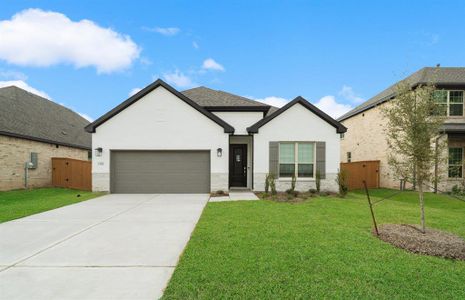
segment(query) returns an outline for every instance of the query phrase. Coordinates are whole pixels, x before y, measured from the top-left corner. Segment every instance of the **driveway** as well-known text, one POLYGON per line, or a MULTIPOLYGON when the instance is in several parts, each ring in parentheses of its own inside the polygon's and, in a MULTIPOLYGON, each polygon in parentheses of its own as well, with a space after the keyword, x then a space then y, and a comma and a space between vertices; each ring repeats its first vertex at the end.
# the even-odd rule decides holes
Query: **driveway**
POLYGON ((0 298, 5 299, 155 299, 160 297, 173 272, 179 257, 186 245, 208 199, 208 195, 133 195, 113 194, 1 224, 0 225, 0 298))

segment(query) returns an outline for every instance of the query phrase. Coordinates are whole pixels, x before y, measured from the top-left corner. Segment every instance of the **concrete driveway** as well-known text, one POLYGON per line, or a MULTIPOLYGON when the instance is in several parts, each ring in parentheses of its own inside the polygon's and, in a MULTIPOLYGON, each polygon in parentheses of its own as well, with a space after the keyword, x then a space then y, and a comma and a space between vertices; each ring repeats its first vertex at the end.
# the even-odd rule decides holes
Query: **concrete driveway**
POLYGON ((131 195, 113 194, 1 224, 0 225, 0 299, 156 299, 160 297, 195 226, 208 199, 208 195, 131 195))

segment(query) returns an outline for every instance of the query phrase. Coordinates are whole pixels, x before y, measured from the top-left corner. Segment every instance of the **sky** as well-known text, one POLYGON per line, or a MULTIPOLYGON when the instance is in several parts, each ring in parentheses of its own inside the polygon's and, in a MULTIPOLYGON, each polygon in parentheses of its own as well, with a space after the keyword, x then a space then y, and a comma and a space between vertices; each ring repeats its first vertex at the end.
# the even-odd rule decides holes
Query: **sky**
POLYGON ((298 96, 302 96, 332 116, 337 117, 422 67, 431 66, 465 66, 465 1, 394 1, 118 1, 88 0, 42 1, 0 0, 0 86, 17 85, 68 107, 93 121, 159 77, 180 91, 198 86, 203 86, 236 94, 277 106, 281 106, 298 96))

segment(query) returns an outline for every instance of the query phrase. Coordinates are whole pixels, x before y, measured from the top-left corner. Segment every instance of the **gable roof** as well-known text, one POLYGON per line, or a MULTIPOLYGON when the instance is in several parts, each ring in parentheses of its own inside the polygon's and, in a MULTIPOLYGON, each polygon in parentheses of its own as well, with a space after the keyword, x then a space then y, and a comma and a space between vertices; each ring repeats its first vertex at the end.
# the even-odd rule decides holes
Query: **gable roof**
POLYGON ((87 132, 93 133, 97 127, 105 122, 122 111, 126 108, 139 100, 155 89, 161 86, 195 109, 199 112, 207 117, 219 125, 224 128, 225 133, 234 133, 234 128, 230 125, 198 104, 187 97, 160 79, 159 79, 154 82, 143 89, 120 104, 93 122, 85 127, 87 132))
POLYGON ((287 104, 270 115, 260 120, 253 125, 247 128, 248 133, 258 133, 259 128, 266 124, 296 104, 300 104, 334 127, 336 128, 336 133, 343 133, 347 131, 346 127, 345 127, 340 123, 322 111, 302 97, 300 95, 287 104))
POLYGON ((78 114, 67 108, 52 101, 31 93, 15 86, 0 88, 0 135, 10 136, 48 143, 85 149, 91 149, 91 135, 84 131, 84 127, 90 123, 78 114))
MULTIPOLYGON (((419 85, 432 83, 439 87, 457 87, 461 86, 465 87, 465 67, 426 67, 421 69, 402 80, 414 87, 419 85)), ((356 107, 342 116, 338 118, 338 121, 342 121, 363 112, 395 97, 396 89, 396 85, 400 82, 397 82, 365 102, 356 107)))

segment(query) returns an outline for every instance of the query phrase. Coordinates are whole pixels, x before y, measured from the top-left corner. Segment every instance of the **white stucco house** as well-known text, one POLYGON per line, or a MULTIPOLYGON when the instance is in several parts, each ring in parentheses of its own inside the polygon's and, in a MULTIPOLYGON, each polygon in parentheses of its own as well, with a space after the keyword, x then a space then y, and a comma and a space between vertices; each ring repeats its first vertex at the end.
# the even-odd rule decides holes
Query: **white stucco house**
POLYGON ((234 188, 264 191, 266 173, 275 173, 277 189, 284 191, 290 187, 292 175, 297 177, 296 190, 304 191, 315 187, 315 175, 318 169, 322 177, 321 190, 337 191, 336 176, 339 167, 340 151, 340 134, 347 130, 344 126, 299 96, 280 109, 262 103, 228 93, 200 87, 180 92, 161 80, 157 80, 86 127, 87 132, 92 133, 92 146, 94 150, 92 164, 93 190, 98 191, 108 191, 114 193, 206 193, 220 190, 227 191, 234 188))

